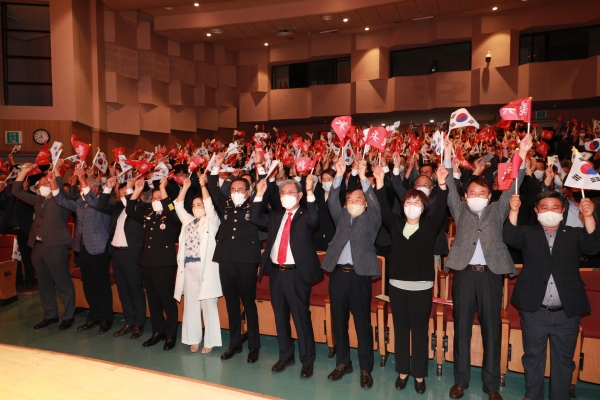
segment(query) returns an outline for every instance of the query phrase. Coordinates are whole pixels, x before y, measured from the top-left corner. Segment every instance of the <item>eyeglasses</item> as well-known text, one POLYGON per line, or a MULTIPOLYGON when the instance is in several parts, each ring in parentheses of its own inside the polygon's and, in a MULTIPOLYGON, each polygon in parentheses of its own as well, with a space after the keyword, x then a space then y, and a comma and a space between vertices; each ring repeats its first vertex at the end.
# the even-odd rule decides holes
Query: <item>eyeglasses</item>
POLYGON ((280 197, 287 195, 295 196, 299 193, 296 191, 292 192, 280 192, 280 197))
POLYGON ((244 194, 247 192, 247 189, 243 189, 241 188, 236 190, 234 189, 230 189, 230 194, 233 194, 237 192, 237 193, 244 194))

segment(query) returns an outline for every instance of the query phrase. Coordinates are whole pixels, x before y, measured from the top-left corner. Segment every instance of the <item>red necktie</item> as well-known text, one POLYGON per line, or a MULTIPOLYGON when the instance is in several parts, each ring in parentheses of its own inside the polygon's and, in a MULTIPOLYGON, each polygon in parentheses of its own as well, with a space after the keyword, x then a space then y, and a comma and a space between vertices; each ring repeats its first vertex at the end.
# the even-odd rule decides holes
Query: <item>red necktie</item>
POLYGON ((288 217, 285 223, 282 233, 279 246, 277 261, 279 265, 284 265, 287 257, 287 250, 289 242, 291 222, 292 222, 292 212, 288 212, 288 217))

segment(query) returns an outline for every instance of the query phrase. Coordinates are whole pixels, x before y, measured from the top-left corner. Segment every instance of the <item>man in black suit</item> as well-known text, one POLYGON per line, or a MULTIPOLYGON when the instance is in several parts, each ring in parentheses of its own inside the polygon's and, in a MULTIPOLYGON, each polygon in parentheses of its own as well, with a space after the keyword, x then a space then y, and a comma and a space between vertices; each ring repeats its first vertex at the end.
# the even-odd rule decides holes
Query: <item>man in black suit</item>
POLYGON ((579 271, 581 255, 600 251, 600 232, 596 227, 593 202, 586 198, 582 199, 580 206, 585 228, 573 228, 562 224, 565 199, 559 192, 546 191, 537 195, 535 209, 540 225, 516 226, 521 202, 518 195, 513 195, 510 201, 509 220, 504 224, 503 239, 507 244, 521 250, 523 254, 523 268, 516 283, 511 300, 519 308, 523 338, 524 354, 522 358, 526 381, 526 398, 536 400, 544 398, 544 377, 548 338, 550 343, 551 366, 550 399, 569 399, 571 378, 575 366, 573 358, 577 340, 581 315, 590 312, 590 306, 579 271))
POLYGON ((116 177, 110 177, 103 192, 99 198, 97 206, 98 210, 112 214, 109 231, 109 242, 112 247, 112 267, 116 282, 119 296, 123 309, 125 323, 121 329, 113 333, 114 337, 122 336, 131 332, 131 339, 136 339, 143 335, 143 329, 146 318, 146 301, 143 287, 142 268, 137 262, 144 235, 142 225, 137 221, 127 215, 125 207, 132 194, 135 181, 130 179, 127 183, 122 184, 117 187, 119 202, 115 204, 109 200, 111 192, 116 186, 116 177))
POLYGON ((175 212, 175 207, 166 192, 167 178, 163 178, 160 183, 160 189, 153 189, 151 193, 152 199, 151 206, 138 200, 144 188, 144 179, 136 180, 134 191, 126 205, 127 216, 142 224, 144 235, 141 250, 137 259, 137 264, 142 266, 142 271, 150 312, 153 333, 151 338, 143 343, 143 347, 154 346, 162 340, 166 340, 163 349, 170 350, 174 348, 176 341, 178 318, 178 310, 176 301, 173 296, 175 284, 175 275, 177 264, 175 247, 181 228, 181 223, 175 212))
POLYGON ((312 189, 314 185, 314 175, 309 175, 306 180, 307 202, 306 208, 299 206, 302 195, 302 186, 299 182, 292 180, 283 181, 280 185, 280 199, 283 209, 267 214, 262 211, 262 200, 267 188, 267 182, 263 179, 257 185, 257 194, 252 204, 250 221, 258 226, 268 228, 269 234, 259 273, 259 279, 265 271, 270 275, 270 284, 271 300, 275 315, 279 348, 279 360, 272 368, 272 372, 280 372, 295 363, 295 346, 291 335, 290 312, 294 320, 298 336, 300 360, 302 364, 300 378, 307 379, 313 375, 313 368, 316 352, 310 312, 310 302, 311 284, 324 277, 312 239, 313 234, 319 225, 319 216, 312 189))

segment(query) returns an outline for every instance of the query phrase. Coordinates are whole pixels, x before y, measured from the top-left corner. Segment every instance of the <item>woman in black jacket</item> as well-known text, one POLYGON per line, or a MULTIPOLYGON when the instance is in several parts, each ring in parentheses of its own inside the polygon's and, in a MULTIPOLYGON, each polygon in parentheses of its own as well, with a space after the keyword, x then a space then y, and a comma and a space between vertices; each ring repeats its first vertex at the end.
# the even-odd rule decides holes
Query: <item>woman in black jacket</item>
MULTIPOLYGON (((319 182, 315 184, 314 193, 315 199, 319 213, 319 219, 320 223, 319 228, 313 235, 313 242, 317 250, 322 251, 327 251, 328 245, 335 235, 336 229, 327 205, 327 201, 335 175, 335 171, 331 169, 324 169, 321 173, 319 182)), ((343 191, 344 198, 342 199, 340 193, 340 201, 342 205, 344 204, 346 191, 344 186, 343 191)))
POLYGON ((418 393, 423 394, 426 388, 425 379, 428 369, 428 322, 432 305, 434 270, 434 247, 438 233, 444 223, 448 192, 446 186, 447 170, 438 167, 437 174, 439 190, 436 196, 435 209, 427 215, 428 198, 423 192, 412 189, 406 192, 401 201, 404 211, 404 216, 399 216, 393 213, 386 200, 383 170, 378 166, 374 166, 374 173, 383 222, 391 233, 392 241, 392 249, 389 258, 390 302, 395 330, 395 348, 396 370, 400 375, 394 384, 399 391, 405 388, 410 374, 415 378, 415 388, 418 393), (410 360, 411 332, 412 330, 412 369, 410 360))

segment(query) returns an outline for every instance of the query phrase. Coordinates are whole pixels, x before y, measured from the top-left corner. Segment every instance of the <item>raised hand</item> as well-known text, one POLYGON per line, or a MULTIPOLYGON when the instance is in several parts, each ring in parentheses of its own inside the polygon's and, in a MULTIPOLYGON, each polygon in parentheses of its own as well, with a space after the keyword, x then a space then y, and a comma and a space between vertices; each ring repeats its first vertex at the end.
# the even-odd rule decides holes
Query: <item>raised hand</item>
MULTIPOLYGON (((135 187, 134 192, 138 195, 142 192, 145 184, 144 180, 143 179, 141 180, 135 180, 135 187)), ((127 182, 132 181, 133 181, 133 179, 131 179, 127 182)))
POLYGON ((484 169, 484 166, 481 161, 482 161, 482 157, 480 157, 474 162, 473 166, 474 168, 473 175, 475 175, 480 176, 484 169))
POLYGON ((199 177, 199 182, 201 186, 205 186, 207 183, 207 178, 206 174, 201 174, 199 177))
POLYGON ((168 183, 167 177, 163 177, 160 181, 160 189, 165 189, 167 187, 168 183))
POLYGON ((314 188, 314 185, 315 179, 313 174, 311 174, 306 177, 306 191, 308 192, 312 192, 314 188))
POLYGON ((522 159, 525 159, 528 152, 532 147, 533 143, 531 134, 527 134, 520 143, 519 148, 519 154, 522 159))
POLYGON ((77 182, 78 178, 77 177, 74 173, 71 173, 71 174, 68 181, 70 186, 75 186, 77 182))
POLYGON ((83 168, 77 168, 79 169, 75 169, 73 173, 79 180, 81 183, 81 181, 85 181, 86 177, 86 170, 85 172, 83 168))
POLYGON ((135 180, 131 179, 129 179, 126 183, 126 188, 129 189, 133 189, 135 184, 135 180))
POLYGON ((220 168, 225 159, 225 153, 221 152, 222 153, 218 153, 215 159, 215 162, 214 167, 220 168))
POLYGON ((394 168, 400 168, 401 164, 401 160, 400 155, 396 152, 394 152, 393 156, 393 160, 394 168))
POLYGON ((520 208, 521 204, 520 196, 517 194, 513 194, 511 197, 509 202, 510 210, 514 212, 518 212, 520 208))
POLYGON ((261 179, 256 185, 256 196, 259 197, 263 197, 267 189, 267 184, 266 179, 261 179))
POLYGON ((374 165, 373 168, 373 176, 375 177, 376 181, 376 187, 377 189, 381 189, 384 185, 384 180, 385 172, 384 172, 382 167, 378 165, 374 165))
POLYGON ((55 167, 54 165, 53 171, 60 171, 60 169, 63 165, 64 164, 64 160, 62 159, 58 159, 56 162, 55 167))
POLYGON ((358 173, 360 180, 365 180, 366 178, 367 164, 365 160, 360 160, 358 166, 358 173))
POLYGON ((182 190, 186 190, 187 191, 191 185, 191 180, 189 178, 185 178, 183 181, 182 190))
POLYGON ((447 176, 448 178, 448 173, 447 169, 442 166, 441 166, 439 167, 438 167, 436 172, 438 184, 442 186, 446 184, 447 176))
POLYGON ((240 169, 235 169, 232 173, 232 174, 235 178, 239 178, 242 174, 242 170, 240 169))
POLYGON ((52 183, 56 183, 56 177, 54 172, 52 171, 48 171, 46 177, 48 181, 52 184, 52 183))
POLYGON ((594 209, 594 205, 592 201, 588 198, 582 198, 580 202, 580 210, 584 217, 592 217, 593 215, 594 209))
POLYGON ((346 164, 343 158, 341 157, 339 157, 335 164, 336 170, 336 176, 342 177, 344 175, 346 168, 346 164))
POLYGON ((33 164, 29 163, 23 163, 21 167, 21 173, 26 173, 30 172, 33 168, 33 164))

